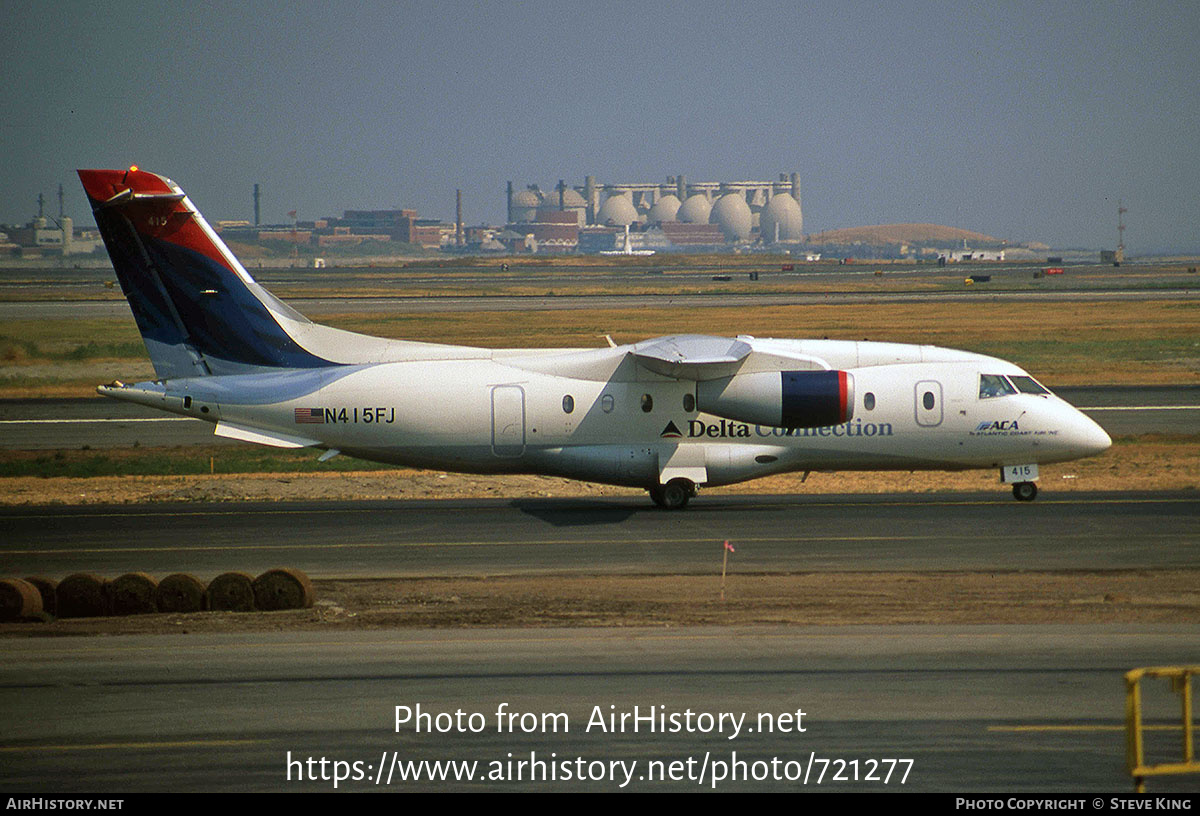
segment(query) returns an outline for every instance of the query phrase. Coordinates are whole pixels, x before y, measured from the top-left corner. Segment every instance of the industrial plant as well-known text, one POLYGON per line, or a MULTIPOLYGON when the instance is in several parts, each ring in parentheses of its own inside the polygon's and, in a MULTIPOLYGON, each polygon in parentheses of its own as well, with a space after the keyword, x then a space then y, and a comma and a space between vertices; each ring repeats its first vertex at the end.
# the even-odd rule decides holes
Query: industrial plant
MULTIPOLYGON (((668 176, 662 181, 601 183, 590 174, 574 187, 563 180, 543 191, 537 184, 507 184, 504 225, 464 225, 462 191, 456 190, 454 222, 420 216, 415 209, 352 210, 307 221, 292 210, 286 223, 260 224, 262 187, 253 185, 253 220, 218 220, 213 225, 225 240, 268 247, 268 252, 289 255, 364 254, 374 257, 423 251, 469 254, 570 254, 649 255, 659 252, 773 251, 809 261, 826 258, 925 258, 942 262, 997 261, 1037 256, 1043 248, 1014 246, 985 234, 931 224, 900 224, 832 229, 805 236, 799 173, 791 172, 769 181, 689 181, 685 175, 668 176)), ((95 252, 101 244, 96 230, 76 230, 64 211, 60 184, 58 219, 46 215, 44 197, 39 195, 37 216, 24 226, 0 226, 0 255, 29 258, 44 255, 81 255, 95 252)))
POLYGON ((798 243, 804 241, 799 174, 781 174, 776 181, 689 182, 685 175, 670 176, 663 182, 598 184, 594 176, 587 176, 581 186, 569 186, 562 180, 547 192, 532 184, 517 190, 510 181, 507 190, 507 227, 496 239, 512 250, 592 253, 628 249, 632 251, 717 248, 749 243, 776 244, 798 243))

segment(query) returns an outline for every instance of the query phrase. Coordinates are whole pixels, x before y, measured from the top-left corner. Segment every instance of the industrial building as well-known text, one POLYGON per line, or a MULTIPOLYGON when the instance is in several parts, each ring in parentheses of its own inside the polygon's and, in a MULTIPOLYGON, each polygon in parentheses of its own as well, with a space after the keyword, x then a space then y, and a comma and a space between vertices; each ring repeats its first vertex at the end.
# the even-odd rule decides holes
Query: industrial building
POLYGON ((216 230, 226 237, 234 240, 265 241, 282 241, 299 244, 311 244, 319 247, 352 246, 370 242, 398 241, 426 248, 435 249, 454 244, 456 229, 454 224, 446 224, 437 219, 420 219, 416 210, 408 209, 387 210, 346 210, 341 217, 329 216, 312 221, 297 220, 292 224, 268 225, 251 225, 247 222, 218 222, 216 230))
POLYGON ((76 230, 72 218, 65 216, 55 221, 43 216, 39 216, 23 226, 4 225, 0 234, 0 253, 23 257, 37 257, 45 255, 84 255, 92 253, 102 244, 98 231, 91 229, 76 230))
POLYGON ((39 193, 37 216, 22 226, 12 225, 0 225, 0 253, 23 257, 36 257, 44 255, 78 255, 89 254, 102 244, 100 236, 96 229, 75 229, 72 217, 65 216, 63 187, 58 185, 59 213, 57 220, 45 214, 45 197, 39 193))
POLYGON ((624 242, 624 227, 631 227, 631 241, 647 248, 711 247, 758 242, 765 244, 800 243, 803 239, 803 221, 798 173, 781 174, 777 181, 691 182, 684 175, 668 177, 665 182, 598 184, 593 176, 587 176, 581 186, 572 187, 560 180, 553 190, 543 191, 535 184, 518 190, 509 182, 507 192, 507 232, 532 236, 540 248, 550 245, 559 251, 599 252, 615 249, 618 234, 624 242))

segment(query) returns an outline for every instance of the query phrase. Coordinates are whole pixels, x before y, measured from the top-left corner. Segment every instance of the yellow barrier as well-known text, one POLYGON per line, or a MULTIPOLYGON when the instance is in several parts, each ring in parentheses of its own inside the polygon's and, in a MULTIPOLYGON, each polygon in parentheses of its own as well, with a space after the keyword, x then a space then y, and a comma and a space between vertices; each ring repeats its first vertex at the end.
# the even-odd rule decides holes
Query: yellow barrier
POLYGON ((1195 762, 1191 677, 1200 673, 1200 666, 1185 666, 1181 667, 1151 667, 1135 669, 1126 673, 1126 754, 1127 768, 1133 779, 1136 793, 1145 793, 1145 777, 1152 776, 1188 773, 1200 773, 1200 763, 1195 762), (1168 678, 1173 691, 1181 695, 1183 746, 1183 762, 1145 765, 1140 681, 1146 677, 1168 678))

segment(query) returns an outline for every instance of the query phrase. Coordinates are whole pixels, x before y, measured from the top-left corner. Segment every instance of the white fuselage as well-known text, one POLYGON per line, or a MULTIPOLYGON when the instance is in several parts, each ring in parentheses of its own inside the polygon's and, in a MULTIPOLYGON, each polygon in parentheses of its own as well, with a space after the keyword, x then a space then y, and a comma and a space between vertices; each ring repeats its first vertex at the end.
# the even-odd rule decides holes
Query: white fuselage
POLYGON ((631 362, 627 347, 592 350, 497 351, 488 358, 417 360, 258 375, 190 378, 122 388, 115 395, 218 423, 218 434, 286 446, 316 446, 382 462, 464 472, 549 474, 607 483, 648 487, 682 475, 697 484, 721 485, 791 470, 893 470, 989 468, 1070 460, 1106 449, 1110 439, 1088 418, 1052 394, 1018 393, 981 397, 980 375, 1024 375, 1020 368, 995 358, 934 347, 862 342, 751 340, 768 366, 777 354, 794 359, 812 357, 853 377, 852 419, 838 424, 792 429, 705 413, 696 408, 697 381, 659 375, 631 362))

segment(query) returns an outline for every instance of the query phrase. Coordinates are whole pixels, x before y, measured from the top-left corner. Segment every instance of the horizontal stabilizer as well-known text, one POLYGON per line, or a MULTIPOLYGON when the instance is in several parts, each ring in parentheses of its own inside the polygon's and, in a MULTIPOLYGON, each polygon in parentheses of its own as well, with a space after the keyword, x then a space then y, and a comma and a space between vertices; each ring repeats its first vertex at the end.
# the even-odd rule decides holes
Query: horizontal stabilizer
POLYGON ((131 189, 126 189, 97 204, 97 208, 108 208, 138 202, 148 202, 173 203, 180 202, 185 198, 185 194, 181 192, 175 193, 136 193, 131 189))
POLYGON ((224 422, 218 422, 215 429, 215 435, 247 442, 283 448, 300 448, 320 445, 321 441, 276 432, 259 430, 224 422))

